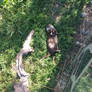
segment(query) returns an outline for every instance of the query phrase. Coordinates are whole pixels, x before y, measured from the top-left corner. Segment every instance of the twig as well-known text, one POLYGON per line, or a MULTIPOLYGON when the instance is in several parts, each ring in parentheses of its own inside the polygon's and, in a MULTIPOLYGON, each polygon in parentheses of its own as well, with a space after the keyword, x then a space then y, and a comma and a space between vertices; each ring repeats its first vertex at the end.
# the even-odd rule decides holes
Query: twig
POLYGON ((55 91, 56 89, 55 88, 51 88, 46 86, 41 86, 48 89, 53 90, 55 91))

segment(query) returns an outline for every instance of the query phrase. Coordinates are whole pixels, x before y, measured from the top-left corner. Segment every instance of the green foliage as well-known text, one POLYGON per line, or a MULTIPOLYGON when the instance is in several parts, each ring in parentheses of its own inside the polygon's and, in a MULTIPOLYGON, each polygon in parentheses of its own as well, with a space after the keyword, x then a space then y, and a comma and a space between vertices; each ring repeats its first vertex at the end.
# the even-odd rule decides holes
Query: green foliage
POLYGON ((91 92, 92 90, 92 84, 91 86, 92 78, 92 74, 91 70, 92 72, 92 67, 89 67, 87 70, 80 79, 78 83, 77 84, 77 85, 74 90, 74 92, 91 92))
POLYGON ((53 20, 52 11, 54 6, 55 0, 4 0, 4 1, 0 7, 0 12, 2 16, 2 20, 0 17, 0 91, 3 92, 12 92, 13 90, 13 84, 16 78, 16 74, 13 72, 12 68, 12 64, 15 64, 15 59, 17 54, 20 50, 22 47, 23 43, 27 36, 29 32, 33 29, 35 30, 35 33, 33 37, 32 46, 34 47, 35 51, 35 52, 31 54, 30 53, 28 57, 24 58, 24 65, 25 69, 29 74, 30 72, 30 79, 29 77, 30 83, 30 88, 31 92, 50 92, 52 91, 45 87, 46 86, 53 87, 55 84, 55 77, 59 70, 59 69, 58 65, 61 59, 64 59, 65 55, 65 53, 71 46, 73 39, 72 35, 74 35, 77 27, 79 25, 81 18, 81 11, 83 7, 84 4, 88 3, 88 0, 57 0, 58 2, 62 4, 62 6, 64 7, 60 8, 61 19, 59 24, 55 22, 54 18, 53 20), (44 56, 47 54, 46 43, 46 39, 45 26, 50 23, 54 25, 58 31, 59 35, 59 46, 61 50, 61 53, 56 53, 55 58, 56 56, 55 62, 51 62, 53 61, 51 57, 46 58, 46 59, 41 62, 39 60, 44 56))

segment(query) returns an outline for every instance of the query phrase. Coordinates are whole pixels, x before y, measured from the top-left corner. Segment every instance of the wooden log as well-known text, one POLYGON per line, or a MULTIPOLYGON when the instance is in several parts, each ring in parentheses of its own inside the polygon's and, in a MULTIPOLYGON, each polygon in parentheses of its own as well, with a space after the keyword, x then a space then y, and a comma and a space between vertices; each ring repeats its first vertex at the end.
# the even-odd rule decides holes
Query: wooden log
POLYGON ((34 50, 30 45, 30 43, 32 39, 33 33, 34 35, 34 30, 32 30, 27 37, 23 45, 23 47, 17 55, 16 60, 16 71, 20 79, 20 81, 14 85, 14 87, 15 91, 13 92, 29 92, 28 85, 28 73, 26 72, 25 71, 22 64, 22 58, 24 54, 28 54, 30 52, 34 52, 34 50))

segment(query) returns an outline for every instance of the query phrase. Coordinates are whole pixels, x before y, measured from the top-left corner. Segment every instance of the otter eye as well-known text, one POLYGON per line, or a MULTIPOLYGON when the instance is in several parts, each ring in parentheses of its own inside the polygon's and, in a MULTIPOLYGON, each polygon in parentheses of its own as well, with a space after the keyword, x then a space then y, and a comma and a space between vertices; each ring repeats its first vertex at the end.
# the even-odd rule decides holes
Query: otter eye
POLYGON ((52 28, 51 31, 52 32, 53 32, 52 28))

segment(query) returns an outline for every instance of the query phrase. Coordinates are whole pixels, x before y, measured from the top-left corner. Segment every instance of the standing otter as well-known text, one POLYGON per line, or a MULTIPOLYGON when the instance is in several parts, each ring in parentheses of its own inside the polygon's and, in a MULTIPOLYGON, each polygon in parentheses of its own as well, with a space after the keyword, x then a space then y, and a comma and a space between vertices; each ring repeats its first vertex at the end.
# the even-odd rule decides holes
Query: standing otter
POLYGON ((41 59, 40 61, 43 59, 48 57, 49 56, 55 56, 53 55, 57 52, 61 52, 60 51, 58 48, 58 36, 57 38, 58 33, 54 26, 52 24, 48 24, 46 27, 47 41, 46 40, 47 44, 47 47, 49 54, 48 54, 41 59))
POLYGON ((50 24, 48 24, 46 28, 47 38, 47 48, 51 56, 53 56, 56 52, 60 51, 58 49, 58 39, 57 35, 58 33, 54 26, 50 24))

